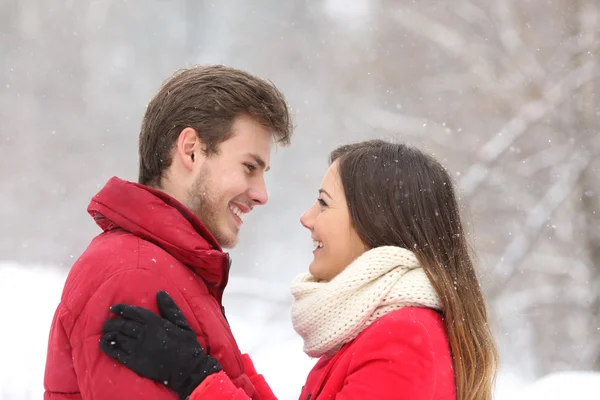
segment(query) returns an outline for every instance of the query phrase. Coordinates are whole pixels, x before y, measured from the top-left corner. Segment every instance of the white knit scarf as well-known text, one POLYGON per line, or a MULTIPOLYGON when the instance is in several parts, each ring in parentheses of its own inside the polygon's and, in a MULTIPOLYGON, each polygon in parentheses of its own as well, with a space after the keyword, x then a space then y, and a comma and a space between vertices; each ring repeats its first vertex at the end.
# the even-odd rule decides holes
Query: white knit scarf
POLYGON ((344 344, 353 340, 368 326, 379 318, 394 310, 407 306, 424 307, 441 310, 441 304, 437 294, 414 254, 407 249, 391 246, 382 246, 365 252, 330 281, 318 281, 309 273, 304 274, 296 279, 292 284, 291 290, 295 300, 292 307, 292 320, 294 328, 304 341, 304 352, 311 357, 333 356, 344 344))

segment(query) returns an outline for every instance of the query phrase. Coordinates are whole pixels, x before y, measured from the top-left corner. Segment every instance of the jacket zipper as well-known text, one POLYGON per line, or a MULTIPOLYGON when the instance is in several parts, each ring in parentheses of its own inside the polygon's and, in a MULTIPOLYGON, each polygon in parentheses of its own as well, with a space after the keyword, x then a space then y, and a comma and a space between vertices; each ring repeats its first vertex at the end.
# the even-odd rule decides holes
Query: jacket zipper
MULTIPOLYGON (((229 275, 232 263, 231 257, 230 257, 229 253, 225 253, 227 254, 227 267, 226 276, 228 277, 229 275)), ((222 299, 219 299, 219 302, 223 316, 229 327, 230 325, 226 316, 226 313, 225 308, 222 303, 222 299)), ((222 293, 221 291, 221 295, 222 297, 222 293)))

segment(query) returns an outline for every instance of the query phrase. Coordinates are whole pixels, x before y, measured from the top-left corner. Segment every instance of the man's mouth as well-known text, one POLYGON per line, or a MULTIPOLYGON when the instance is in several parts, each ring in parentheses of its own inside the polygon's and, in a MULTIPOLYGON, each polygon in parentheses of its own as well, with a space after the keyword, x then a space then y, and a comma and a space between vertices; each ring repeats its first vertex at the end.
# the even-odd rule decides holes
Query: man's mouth
POLYGON ((240 208, 233 204, 230 204, 229 207, 230 210, 235 217, 239 220, 238 224, 241 225, 243 222, 244 217, 244 213, 240 208))

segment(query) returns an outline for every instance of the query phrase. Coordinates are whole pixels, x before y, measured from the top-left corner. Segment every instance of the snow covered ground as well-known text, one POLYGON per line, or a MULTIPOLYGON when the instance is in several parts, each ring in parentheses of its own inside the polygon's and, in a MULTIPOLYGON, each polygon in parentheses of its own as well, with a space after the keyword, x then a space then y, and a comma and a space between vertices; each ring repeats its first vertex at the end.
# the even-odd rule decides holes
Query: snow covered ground
MULTIPOLYGON (((43 392, 43 377, 48 331, 66 276, 65 272, 46 266, 26 266, 8 262, 0 263, 0 304, 2 308, 2 323, 0 331, 0 400, 18 400, 41 399, 43 392)), ((236 282, 234 277, 230 288, 235 298, 228 306, 228 318, 242 350, 250 352, 257 366, 271 384, 275 393, 282 399, 295 400, 307 374, 314 362, 301 352, 302 342, 293 332, 285 313, 281 311, 266 313, 260 303, 266 300, 253 298, 252 294, 236 292, 236 282)), ((523 381, 517 372, 506 369, 499 376, 496 400, 546 400, 563 399, 577 400, 600 399, 600 373, 584 372, 568 372, 549 375, 533 383, 523 381)))

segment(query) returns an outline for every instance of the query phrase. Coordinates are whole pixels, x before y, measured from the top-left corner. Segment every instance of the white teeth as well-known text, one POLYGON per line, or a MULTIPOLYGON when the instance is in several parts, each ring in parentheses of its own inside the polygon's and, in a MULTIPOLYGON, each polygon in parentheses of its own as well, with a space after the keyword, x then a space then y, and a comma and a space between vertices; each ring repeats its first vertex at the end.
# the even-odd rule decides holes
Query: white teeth
POLYGON ((233 205, 230 205, 229 207, 231 211, 243 221, 244 213, 237 207, 233 205))
POLYGON ((321 248, 323 247, 323 243, 319 241, 313 240, 313 250, 316 250, 317 248, 321 248))

